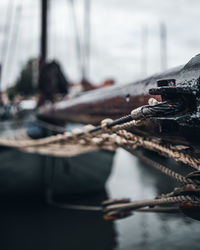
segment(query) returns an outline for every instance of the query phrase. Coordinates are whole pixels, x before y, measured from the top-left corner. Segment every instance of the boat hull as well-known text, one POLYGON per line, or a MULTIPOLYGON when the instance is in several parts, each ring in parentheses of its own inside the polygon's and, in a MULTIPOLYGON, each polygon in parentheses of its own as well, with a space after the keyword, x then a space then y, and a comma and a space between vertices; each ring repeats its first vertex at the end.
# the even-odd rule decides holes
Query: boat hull
POLYGON ((0 169, 0 195, 3 196, 29 195, 44 196, 50 188, 55 195, 78 194, 98 191, 103 189, 106 181, 111 171, 114 154, 114 152, 103 150, 94 151, 67 158, 59 158, 26 153, 11 149, 3 149, 2 147, 0 155, 1 162, 0 169))

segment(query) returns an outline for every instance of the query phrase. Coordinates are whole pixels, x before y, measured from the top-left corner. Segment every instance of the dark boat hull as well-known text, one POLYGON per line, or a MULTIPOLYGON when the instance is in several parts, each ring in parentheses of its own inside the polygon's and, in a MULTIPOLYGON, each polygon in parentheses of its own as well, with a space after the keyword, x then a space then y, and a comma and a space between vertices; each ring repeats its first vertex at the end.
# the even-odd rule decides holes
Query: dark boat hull
MULTIPOLYGON (((101 89, 94 90, 90 91, 72 99, 59 102, 49 106, 50 107, 44 107, 39 111, 38 116, 40 119, 54 121, 52 122, 63 121, 68 121, 84 123, 88 124, 89 123, 95 124, 99 123, 103 119, 108 117, 114 119, 115 119, 130 113, 134 109, 140 106, 147 104, 150 97, 149 93, 149 89, 157 87, 157 80, 165 78, 173 78, 178 75, 183 67, 181 66, 163 73, 154 75, 151 77, 128 84, 124 85, 116 86, 112 86, 101 89)), ((159 100, 161 98, 155 97, 159 100)))
POLYGON ((10 150, 6 149, 1 151, 0 156, 1 163, 0 168, 0 195, 3 196, 25 196, 29 195, 36 196, 44 196, 49 188, 56 195, 80 194, 98 191, 103 189, 106 181, 111 171, 114 152, 101 150, 90 152, 67 158, 59 158, 26 153, 15 150, 10 150))
MULTIPOLYGON (((49 188, 56 195, 80 194, 98 191, 103 189, 112 169, 112 165, 115 152, 106 150, 95 150, 66 157, 57 157, 23 152, 16 149, 0 146, 0 196, 45 196, 49 188)), ((18 137, 23 139, 24 136, 30 136, 33 138, 39 138, 54 134, 54 132, 34 123, 31 119, 23 121, 23 119, 18 123, 14 121, 9 121, 0 123, 0 132, 2 136, 14 138, 18 137)), ((72 124, 68 125, 73 128, 78 125, 72 124)))
POLYGON ((133 132, 150 137, 156 137, 161 138, 165 141, 172 143, 185 145, 199 147, 200 135, 200 54, 191 59, 187 64, 176 68, 130 84, 126 85, 110 87, 104 89, 92 91, 70 100, 57 103, 40 111, 38 115, 40 119, 52 120, 56 121, 60 120, 65 121, 69 120, 86 123, 91 123, 95 124, 108 117, 113 119, 121 117, 130 113, 135 108, 148 104, 148 100, 150 97, 154 97, 159 101, 166 101, 172 105, 175 103, 182 105, 180 112, 172 115, 156 117, 152 117, 147 121, 146 126, 138 127, 136 131, 135 127, 133 132), (162 82, 162 86, 158 84, 162 82), (170 82, 174 83, 172 86, 170 82))

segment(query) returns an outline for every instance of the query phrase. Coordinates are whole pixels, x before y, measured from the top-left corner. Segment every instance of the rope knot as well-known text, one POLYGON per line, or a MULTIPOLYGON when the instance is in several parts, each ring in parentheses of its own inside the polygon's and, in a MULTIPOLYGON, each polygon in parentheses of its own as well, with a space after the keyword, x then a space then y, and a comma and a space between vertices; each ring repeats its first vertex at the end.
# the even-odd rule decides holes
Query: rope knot
POLYGON ((93 137, 93 134, 92 134, 88 132, 96 127, 90 124, 89 124, 84 127, 84 131, 85 135, 89 137, 93 137))
POLYGON ((71 135, 72 135, 73 138, 76 139, 78 138, 78 134, 82 132, 83 131, 79 128, 77 128, 73 130, 71 135))
POLYGON ((65 132, 64 135, 65 139, 67 139, 71 137, 72 137, 72 133, 70 132, 65 132))
POLYGON ((109 123, 113 122, 113 120, 109 118, 107 118, 101 121, 101 128, 104 132, 108 132, 109 130, 107 126, 109 123))

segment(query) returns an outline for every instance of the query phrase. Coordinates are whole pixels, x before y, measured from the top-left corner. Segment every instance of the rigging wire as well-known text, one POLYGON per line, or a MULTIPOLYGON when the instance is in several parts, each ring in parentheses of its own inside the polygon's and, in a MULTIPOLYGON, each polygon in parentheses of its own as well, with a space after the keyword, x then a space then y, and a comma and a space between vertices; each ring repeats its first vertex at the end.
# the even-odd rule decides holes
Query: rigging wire
POLYGON ((57 50, 56 46, 57 42, 57 38, 56 34, 55 29, 52 28, 55 27, 56 27, 56 16, 54 10, 55 12, 55 0, 51 0, 53 1, 50 1, 50 10, 51 14, 50 23, 51 21, 50 26, 50 33, 52 41, 51 49, 53 58, 55 58, 57 54, 57 50))
POLYGON ((89 72, 90 52, 90 32, 91 34, 90 27, 90 16, 91 4, 90 0, 84 0, 83 13, 83 36, 81 40, 81 34, 80 30, 78 26, 77 18, 75 8, 75 0, 70 0, 71 10, 73 23, 75 36, 76 52, 77 56, 78 68, 81 75, 81 80, 86 80, 88 76, 89 72))
POLYGON ((15 1, 11 0, 8 3, 6 12, 6 16, 5 21, 4 30, 3 32, 4 36, 1 47, 1 53, 0 78, 0 93, 2 90, 2 85, 4 78, 4 73, 5 71, 8 54, 9 44, 9 39, 11 27, 13 7, 14 2, 15 1))
POLYGON ((81 39, 80 30, 79 30, 77 21, 75 8, 75 4, 74 0, 69 0, 71 8, 72 17, 74 29, 75 39, 76 52, 77 58, 78 68, 82 78, 83 78, 84 72, 83 62, 82 58, 82 54, 81 39))
POLYGON ((84 3, 84 37, 84 61, 83 65, 84 71, 84 78, 82 79, 86 79, 88 77, 89 71, 90 53, 90 28, 91 26, 90 21, 90 17, 91 1, 89 0, 85 0, 84 3))
POLYGON ((8 63, 10 72, 12 72, 13 67, 16 57, 17 48, 18 44, 19 34, 20 22, 21 24, 22 8, 23 0, 17 5, 16 10, 14 21, 14 25, 13 32, 11 36, 10 48, 11 48, 8 52, 8 63))

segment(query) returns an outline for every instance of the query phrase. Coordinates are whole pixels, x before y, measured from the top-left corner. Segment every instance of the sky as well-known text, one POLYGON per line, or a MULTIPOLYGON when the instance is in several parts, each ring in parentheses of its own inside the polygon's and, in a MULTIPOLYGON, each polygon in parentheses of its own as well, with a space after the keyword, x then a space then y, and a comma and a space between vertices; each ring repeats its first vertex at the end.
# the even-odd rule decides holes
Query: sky
MULTIPOLYGON (((200 4, 200 0, 170 0, 166 1, 160 0, 91 0, 91 9, 90 18, 91 22, 90 51, 90 58, 88 78, 93 82, 97 84, 110 77, 114 78, 118 84, 123 84, 155 73, 161 71, 160 27, 161 23, 165 24, 167 31, 167 69, 181 64, 185 64, 192 57, 200 52, 200 34, 198 31, 198 25, 200 4), (145 73, 144 69, 143 60, 144 49, 145 49, 147 69, 145 73), (147 33, 145 47, 143 34, 145 29, 147 33)), ((20 72, 20 70, 29 58, 37 58, 39 54, 40 20, 40 0, 0 0, 0 61, 6 50, 6 57, 3 68, 3 75, 2 84, 4 88, 13 85, 20 72), (8 5, 10 10, 10 17, 7 23, 7 32, 5 32, 6 16, 8 5), (8 41, 5 46, 5 39, 8 41)), ((65 73, 71 81, 77 81, 81 78, 77 56, 73 12, 75 9, 76 20, 81 41, 83 41, 83 26, 84 22, 83 7, 84 0, 74 0, 74 10, 70 0, 49 0, 48 51, 48 60, 55 59, 60 62, 65 73)))

